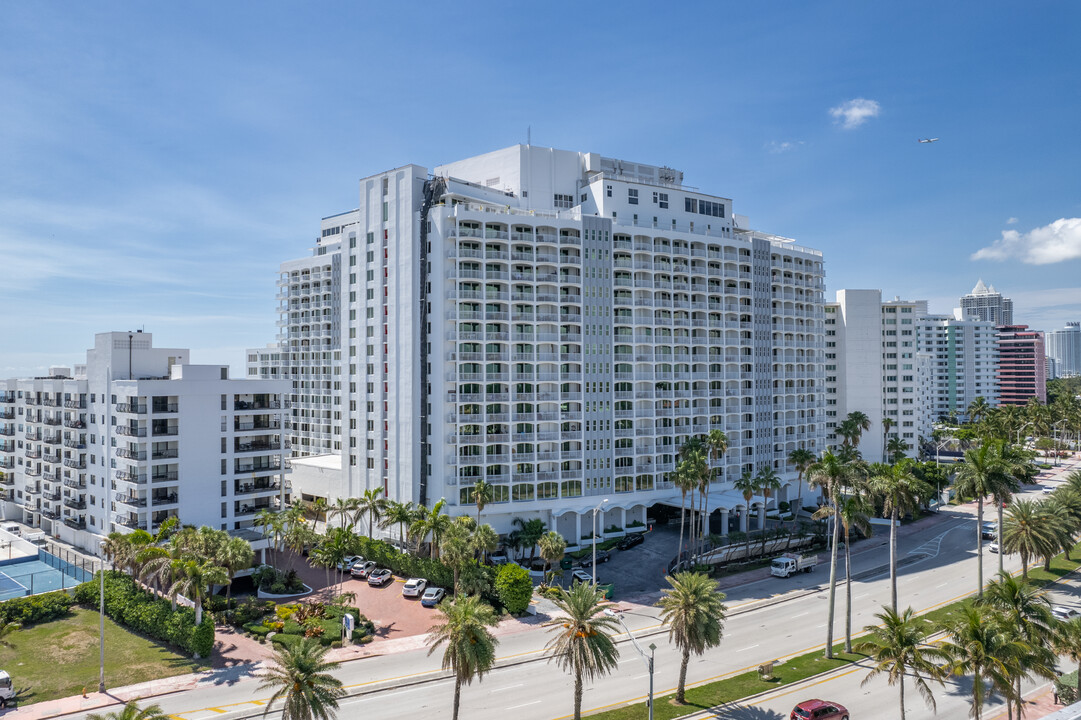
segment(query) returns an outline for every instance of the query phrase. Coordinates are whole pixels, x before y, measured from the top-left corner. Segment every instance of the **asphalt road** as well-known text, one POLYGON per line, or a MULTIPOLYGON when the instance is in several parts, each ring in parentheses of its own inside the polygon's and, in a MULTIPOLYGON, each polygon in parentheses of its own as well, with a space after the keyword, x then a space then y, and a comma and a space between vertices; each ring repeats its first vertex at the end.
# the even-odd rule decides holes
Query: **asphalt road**
MULTIPOLYGON (((688 683, 699 683, 752 669, 762 662, 785 659, 824 646, 827 607, 828 560, 823 553, 823 564, 813 573, 786 579, 773 578, 732 589, 727 600, 730 612, 721 646, 690 662, 688 683)), ((542 655, 547 632, 538 630, 502 637, 498 651, 501 664, 480 682, 462 689, 462 717, 481 720, 502 720, 511 711, 518 720, 563 718, 572 712, 572 679, 542 655)), ((362 696, 343 700, 341 718, 361 712, 367 719, 443 717, 452 699, 453 685, 439 670, 439 655, 418 651, 359 660, 344 665, 338 675, 353 693, 368 692, 362 696)), ((971 512, 948 509, 946 520, 908 537, 899 545, 899 603, 922 612, 972 593, 976 590, 975 519, 971 512)), ((197 689, 154 699, 177 720, 222 720, 262 714, 269 692, 257 690, 258 680, 238 674, 197 689)), ((853 559, 853 630, 874 622, 873 615, 889 602, 888 547, 882 545, 853 559)), ((624 638, 618 671, 587 686, 584 709, 590 710, 645 698, 649 678, 641 659, 624 638)), ((860 712, 857 716, 879 718, 882 707, 896 707, 897 690, 875 680, 860 690, 863 673, 856 671, 814 687, 809 696, 828 696, 860 712)), ((624 617, 641 642, 657 644, 655 685, 657 696, 674 690, 680 655, 661 628, 653 610, 624 617)), ((787 687, 784 696, 759 702, 745 714, 730 717, 771 718, 790 709, 798 700, 787 687)), ((844 629, 844 589, 839 585, 834 641, 841 640, 844 629)), ((985 581, 997 570, 997 557, 985 550, 985 581)), ((912 693, 911 717, 921 717, 922 701, 912 693)), ((1005 560, 1007 570, 1020 571, 1019 559, 1009 555, 1005 560)), ((942 694, 944 700, 957 695, 959 708, 964 708, 963 691, 942 694)), ((961 710, 944 714, 940 705, 939 717, 960 717, 961 710)))

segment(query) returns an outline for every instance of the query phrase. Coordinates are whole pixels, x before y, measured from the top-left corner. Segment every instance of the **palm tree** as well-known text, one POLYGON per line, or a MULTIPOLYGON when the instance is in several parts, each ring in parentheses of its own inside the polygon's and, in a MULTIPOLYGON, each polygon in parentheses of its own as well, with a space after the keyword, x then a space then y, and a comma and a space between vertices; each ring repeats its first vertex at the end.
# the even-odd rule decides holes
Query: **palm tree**
POLYGON ((330 505, 328 512, 328 518, 336 516, 340 521, 340 527, 344 528, 347 521, 356 513, 358 506, 357 498, 348 498, 338 497, 333 504, 330 505))
POLYGON ((228 604, 231 598, 231 586, 237 572, 251 567, 254 560, 254 552, 249 542, 239 537, 230 537, 220 548, 218 556, 214 559, 215 563, 226 570, 229 580, 226 598, 228 604))
POLYGON ((0 626, 0 645, 10 648, 13 647, 11 643, 6 638, 22 628, 21 624, 14 622, 7 622, 0 626))
MULTIPOLYGON (((826 450, 821 459, 808 468, 808 481, 812 488, 826 488, 827 504, 832 504, 835 514, 837 506, 840 487, 852 478, 854 471, 852 464, 843 461, 840 456, 826 450)), ((837 555, 840 530, 840 524, 834 521, 832 532, 829 602, 828 608, 827 637, 825 657, 833 659, 833 629, 835 610, 837 555)))
POLYGON ((553 564, 559 562, 564 556, 567 543, 561 534, 555 531, 549 531, 542 536, 538 542, 541 556, 546 564, 546 582, 548 579, 548 572, 551 568, 553 564))
POLYGON ((982 717, 982 707, 987 699, 996 689, 1001 691, 1008 701, 1014 699, 1013 678, 1018 668, 1018 659, 1024 655, 1025 649, 1001 622, 996 622, 993 612, 988 608, 975 604, 963 606, 960 617, 948 622, 942 628, 948 637, 939 648, 947 660, 945 667, 952 674, 958 676, 970 676, 972 680, 972 702, 970 716, 978 720, 982 717))
POLYGON ((895 421, 888 417, 882 419, 883 433, 883 462, 889 462, 886 452, 886 447, 888 443, 890 430, 895 426, 895 421))
POLYGON ((910 448, 910 445, 901 438, 897 437, 890 437, 886 446, 887 456, 890 462, 895 463, 901 461, 910 448))
POLYGON ((889 543, 890 553, 891 609, 897 613, 897 568, 896 533, 900 514, 910 512, 918 507, 918 500, 923 483, 912 474, 910 462, 902 462, 892 465, 877 463, 871 466, 869 486, 872 493, 883 500, 883 516, 890 517, 890 538, 889 543))
MULTIPOLYGON (((713 466, 728 452, 729 440, 726 434, 717 428, 699 437, 699 441, 708 461, 704 469, 703 487, 704 491, 701 500, 701 505, 703 513, 702 520, 704 527, 702 534, 705 538, 710 534, 709 521, 711 514, 708 501, 710 490, 718 469, 713 466)), ((723 477, 723 468, 721 472, 723 477)))
POLYGON ((397 525, 399 530, 399 543, 404 546, 404 530, 405 526, 411 524, 415 518, 415 508, 411 502, 401 502, 393 500, 388 500, 384 512, 383 519, 381 525, 384 529, 392 526, 397 525))
POLYGON ((797 506, 793 511, 793 528, 798 520, 799 513, 802 508, 802 487, 805 471, 815 462, 817 458, 811 451, 804 448, 797 448, 790 452, 787 459, 789 464, 793 465, 797 471, 798 485, 798 489, 795 501, 797 506))
POLYGON ((536 550, 536 546, 540 539, 548 530, 546 524, 539 518, 524 520, 519 517, 513 519, 512 524, 518 527, 519 537, 522 548, 529 548, 530 552, 530 562, 531 566, 535 556, 536 550))
MULTIPOLYGON (((983 586, 982 534, 984 498, 998 487, 1009 482, 1006 468, 997 449, 998 443, 993 441, 983 443, 979 446, 965 451, 964 460, 957 472, 955 484, 958 494, 977 497, 977 521, 976 532, 977 540, 978 584, 977 595, 982 595, 983 586)), ((999 528, 1001 540, 1001 519, 999 528)))
POLYGON ((1000 572, 997 579, 990 582, 980 603, 995 610, 1003 622, 1011 631, 1017 633, 1026 646, 1025 656, 1020 664, 1020 671, 1014 676, 1014 688, 1017 700, 1017 717, 1021 718, 1021 681, 1023 675, 1034 673, 1048 679, 1054 679, 1055 655, 1048 649, 1054 639, 1054 621, 1048 599, 1039 589, 1005 572, 1000 572))
POLYGON ((429 510, 418 509, 417 515, 410 528, 410 535, 416 538, 418 543, 422 543, 430 535, 432 539, 430 549, 430 557, 439 558, 439 548, 442 535, 453 522, 449 515, 442 513, 446 503, 445 499, 441 499, 429 510))
POLYGON ((439 556, 443 563, 450 567, 453 572, 454 594, 458 594, 458 581, 462 566, 473 558, 474 550, 471 540, 471 534, 469 528, 462 523, 452 522, 442 533, 439 539, 439 556))
POLYGON ((1076 616, 1066 621, 1057 624, 1052 642, 1052 646, 1056 652, 1069 657, 1074 663, 1078 664, 1078 676, 1077 687, 1078 697, 1081 697, 1081 616, 1076 616))
POLYGON ((825 506, 815 513, 813 517, 818 519, 832 515, 836 512, 838 520, 844 531, 845 559, 846 614, 845 637, 845 653, 852 653, 851 630, 852 602, 851 587, 850 531, 854 527, 870 537, 872 531, 869 520, 869 513, 873 512, 873 508, 863 494, 855 494, 839 500, 837 510, 830 506, 825 506))
POLYGON ((686 497, 696 484, 696 480, 690 470, 690 464, 685 460, 680 460, 675 469, 670 475, 670 479, 674 486, 681 490, 681 516, 679 544, 677 546, 677 562, 682 562, 684 551, 683 541, 686 516, 686 497))
POLYGON ((986 416, 991 407, 983 396, 977 396, 969 405, 966 412, 971 423, 977 423, 986 416))
POLYGON ((494 495, 494 487, 481 477, 474 484, 470 492, 470 497, 477 507, 477 524, 480 525, 480 515, 485 506, 493 501, 494 495))
POLYGON ((867 634, 856 647, 857 652, 866 654, 875 664, 861 684, 865 685, 880 674, 886 674, 888 685, 898 685, 900 694, 899 711, 901 720, 905 719, 905 675, 913 677, 918 691, 925 701, 935 711, 937 707, 928 680, 936 681, 943 685, 943 670, 936 662, 944 657, 939 650, 927 643, 929 633, 927 622, 915 617, 910 606, 901 614, 887 607, 874 616, 881 622, 877 625, 868 625, 864 629, 867 634))
POLYGON ((611 635, 618 630, 616 619, 603 613, 603 593, 590 583, 575 583, 569 591, 561 590, 561 596, 554 600, 561 616, 548 619, 543 625, 550 627, 553 636, 546 645, 546 649, 551 651, 548 662, 553 662, 574 676, 574 720, 580 720, 583 685, 583 679, 592 679, 605 675, 616 668, 619 654, 611 635))
POLYGON ((1028 499, 1020 499, 1012 503, 1005 518, 1005 525, 1001 530, 1001 539, 1000 555, 1007 552, 1020 554, 1022 563, 1022 579, 1027 580, 1027 569, 1030 558, 1054 554, 1059 548, 1054 525, 1058 521, 1040 510, 1044 503, 1028 499))
POLYGON ((751 508, 751 501, 754 495, 758 490, 758 482, 756 478, 749 469, 745 469, 740 478, 734 481, 734 489, 741 493, 745 501, 745 505, 744 510, 747 514, 747 527, 749 531, 749 524, 751 508))
POLYGON ((101 714, 95 713, 87 715, 87 720, 168 720, 168 715, 164 713, 160 706, 156 704, 151 705, 145 708, 139 708, 136 700, 131 700, 125 704, 122 710, 101 714))
POLYGON ((452 720, 457 720, 459 713, 461 683, 471 684, 474 678, 481 679, 492 667, 495 661, 495 647, 498 641, 488 629, 499 623, 492 608, 481 600, 480 596, 457 596, 450 602, 443 602, 437 608, 443 622, 428 629, 430 643, 429 656, 445 643, 442 661, 442 669, 454 671, 455 685, 452 720))
MULTIPOLYGON (((768 506, 768 502, 773 493, 781 490, 781 483, 778 476, 771 466, 766 465, 760 468, 758 473, 755 477, 757 489, 762 495, 763 499, 763 510, 768 506)), ((766 532, 765 521, 760 529, 762 536, 762 554, 764 557, 766 550, 766 532)))
POLYGON ((846 421, 850 421, 857 429, 852 446, 857 447, 864 431, 871 429, 872 421, 864 412, 856 410, 849 413, 846 417, 846 421))
POLYGON ((268 509, 264 509, 257 513, 253 521, 253 526, 262 528, 263 535, 272 539, 272 547, 276 553, 279 550, 281 538, 285 529, 285 519, 280 513, 276 513, 268 509))
POLYGON ((373 538, 374 525, 375 521, 381 518, 385 510, 387 501, 381 496, 384 491, 382 487, 366 489, 363 493, 357 500, 357 508, 354 515, 354 524, 362 514, 367 516, 367 528, 369 538, 373 538))
POLYGON ((196 618, 196 626, 202 623, 202 600, 214 585, 223 585, 229 583, 229 575, 225 568, 213 564, 209 561, 200 562, 193 560, 173 560, 173 575, 175 579, 171 591, 175 594, 179 594, 190 599, 194 603, 196 618))
POLYGON ((680 672, 675 701, 682 705, 685 701, 686 674, 691 653, 700 656, 708 649, 720 645, 727 609, 723 602, 726 596, 718 590, 718 583, 703 573, 682 572, 674 575, 665 576, 672 588, 664 589, 662 598, 656 603, 661 609, 661 619, 669 628, 669 639, 675 643, 682 653, 680 672))
POLYGON ((842 448, 854 449, 858 444, 862 432, 857 423, 850 419, 845 419, 838 423, 834 433, 842 438, 842 448))
POLYGON ((499 536, 491 525, 485 523, 475 528, 472 533, 471 540, 471 545, 474 552, 478 555, 481 562, 485 561, 488 553, 494 552, 498 548, 499 542, 499 536))
POLYGON ((260 677, 263 681, 259 689, 274 689, 273 693, 263 713, 264 718, 270 711, 275 702, 283 699, 282 720, 330 720, 335 717, 339 699, 346 694, 341 682, 330 673, 339 667, 340 663, 325 661, 327 649, 314 639, 306 638, 293 646, 282 646, 277 649, 272 663, 260 677))

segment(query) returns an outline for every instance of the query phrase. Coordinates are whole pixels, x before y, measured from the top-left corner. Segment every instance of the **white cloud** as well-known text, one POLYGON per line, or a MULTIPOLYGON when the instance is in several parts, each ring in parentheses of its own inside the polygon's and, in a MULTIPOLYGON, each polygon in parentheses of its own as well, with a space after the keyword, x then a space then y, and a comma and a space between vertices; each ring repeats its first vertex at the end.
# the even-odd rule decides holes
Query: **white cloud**
POLYGON ((1006 220, 1006 224, 1015 224, 1018 222, 1018 218, 1014 217, 1011 217, 1006 220))
POLYGON ((974 260, 999 260, 1018 259, 1027 264, 1043 265, 1081 258, 1081 218, 1062 218, 1042 227, 1036 228, 1026 233, 1020 233, 1015 230, 1002 230, 1002 237, 991 245, 979 250, 970 257, 974 260))
POLYGON ((830 115, 845 129, 855 129, 871 118, 879 116, 880 106, 877 101, 859 98, 844 102, 840 105, 829 110, 830 115))
POLYGON ((779 154, 787 152, 803 145, 804 141, 772 141, 766 145, 766 150, 772 154, 779 154))

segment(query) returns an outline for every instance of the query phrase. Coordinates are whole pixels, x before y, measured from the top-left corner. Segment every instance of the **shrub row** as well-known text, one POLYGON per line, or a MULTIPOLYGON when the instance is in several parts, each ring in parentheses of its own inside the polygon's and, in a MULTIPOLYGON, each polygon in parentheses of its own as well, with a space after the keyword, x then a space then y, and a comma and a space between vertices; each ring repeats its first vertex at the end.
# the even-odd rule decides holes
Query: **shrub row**
MULTIPOLYGON (((194 608, 181 607, 173 610, 170 601, 157 597, 138 587, 130 576, 118 571, 107 571, 105 581, 105 612, 112 619, 125 627, 153 638, 167 642, 186 654, 195 654, 206 658, 212 653, 214 642, 214 628, 213 621, 209 614, 204 617, 202 625, 196 626, 194 608)), ((99 602, 99 580, 98 578, 76 586, 74 593, 75 602, 90 607, 97 607, 99 602)))
POLYGON ((57 591, 38 595, 16 598, 0 603, 0 625, 14 622, 24 626, 47 622, 67 615, 74 602, 66 591, 57 591))
POLYGON ((357 553, 366 559, 376 562, 379 566, 387 568, 400 577, 426 579, 430 585, 442 587, 450 591, 453 585, 453 571, 438 560, 426 558, 418 558, 402 552, 384 541, 360 536, 357 540, 357 553))

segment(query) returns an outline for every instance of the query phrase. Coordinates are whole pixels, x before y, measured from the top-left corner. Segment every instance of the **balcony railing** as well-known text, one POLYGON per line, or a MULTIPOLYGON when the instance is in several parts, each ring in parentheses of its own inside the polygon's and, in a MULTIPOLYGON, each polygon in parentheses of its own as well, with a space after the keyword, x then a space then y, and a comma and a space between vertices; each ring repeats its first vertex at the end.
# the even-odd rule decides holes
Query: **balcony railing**
POLYGON ((250 410, 273 409, 280 409, 282 404, 278 401, 235 401, 235 410, 250 410))
POLYGON ((154 414, 173 413, 178 413, 178 403, 170 403, 166 404, 154 403, 152 406, 152 411, 154 414))
POLYGON ((68 458, 64 460, 63 464, 67 467, 75 469, 85 469, 86 465, 85 460, 68 458))
POLYGON ((86 528, 86 525, 85 521, 70 517, 65 517, 63 520, 64 524, 69 527, 74 529, 81 530, 86 528))
POLYGON ((126 448, 117 448, 116 453, 118 457, 136 461, 144 461, 147 459, 147 455, 146 451, 133 451, 126 448))
POLYGON ((130 483, 139 484, 143 484, 147 482, 147 475, 122 470, 117 472, 115 476, 117 480, 130 483))
POLYGON ((64 426, 68 428, 79 429, 85 428, 85 422, 81 420, 69 420, 64 422, 64 426))
POLYGON ((68 508, 80 510, 86 508, 86 502, 87 501, 72 497, 68 497, 63 499, 63 505, 68 508))
POLYGON ((114 494, 114 500, 119 503, 133 507, 145 507, 147 503, 147 499, 144 497, 139 497, 124 493, 118 492, 114 494))
POLYGON ((63 485, 70 488, 77 489, 86 489, 86 482, 83 480, 68 478, 63 479, 63 485))
POLYGON ((137 403, 118 403, 115 407, 116 411, 120 413, 139 414, 145 414, 147 411, 147 406, 144 404, 141 405, 137 403))
POLYGON ((70 400, 64 402, 64 407, 68 409, 86 409, 87 406, 85 401, 80 400, 78 401, 70 400))
POLYGON ((147 433, 147 429, 143 426, 142 428, 129 426, 118 425, 115 429, 117 434, 130 437, 146 437, 147 433))

